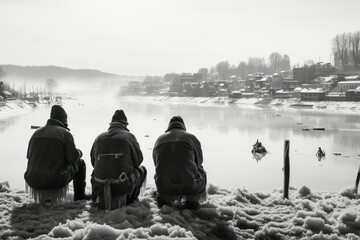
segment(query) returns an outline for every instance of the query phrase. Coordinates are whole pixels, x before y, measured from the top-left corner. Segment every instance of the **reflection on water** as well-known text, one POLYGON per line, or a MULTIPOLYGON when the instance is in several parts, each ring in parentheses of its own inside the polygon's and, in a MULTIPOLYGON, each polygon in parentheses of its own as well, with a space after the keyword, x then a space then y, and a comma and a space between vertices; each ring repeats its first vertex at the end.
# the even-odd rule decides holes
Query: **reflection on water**
MULTIPOLYGON (((242 107, 204 106, 163 102, 138 101, 102 99, 84 99, 80 101, 70 101, 64 105, 69 117, 69 126, 74 136, 76 145, 84 152, 84 159, 88 165, 88 180, 92 169, 90 162, 90 148, 96 136, 107 129, 115 109, 123 108, 128 118, 130 131, 134 133, 138 140, 144 155, 144 164, 149 170, 148 184, 153 184, 154 169, 152 159, 152 148, 158 136, 164 132, 171 117, 175 115, 183 116, 188 131, 194 133, 199 139, 202 146, 204 158, 204 166, 208 173, 208 179, 210 183, 228 188, 246 188, 254 190, 269 190, 275 188, 283 188, 283 174, 282 170, 284 141, 290 139, 290 185, 296 187, 306 185, 313 189, 338 191, 354 184, 359 163, 360 146, 356 144, 360 141, 359 124, 355 115, 350 115, 319 113, 309 110, 246 106, 242 107), (252 146, 257 138, 266 146, 268 153, 261 158, 254 157, 251 152, 252 146), (319 146, 326 151, 326 158, 319 161, 315 154, 319 146), (324 127, 326 131, 314 131, 314 127, 324 127), (309 127, 309 131, 302 130, 309 127)), ((4 167, 0 168, 0 180, 8 180, 13 187, 23 188, 23 173, 26 167, 26 155, 27 143, 34 130, 30 129, 30 125, 44 125, 49 116, 50 107, 41 107, 32 112, 14 118, 1 120, 0 130, 1 158, 0 162, 4 167)))

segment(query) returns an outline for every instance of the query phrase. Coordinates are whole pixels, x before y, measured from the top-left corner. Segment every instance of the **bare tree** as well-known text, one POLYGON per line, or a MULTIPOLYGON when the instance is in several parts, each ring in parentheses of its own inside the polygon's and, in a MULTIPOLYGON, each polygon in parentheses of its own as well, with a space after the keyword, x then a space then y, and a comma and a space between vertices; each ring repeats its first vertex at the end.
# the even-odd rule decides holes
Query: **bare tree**
POLYGON ((333 50, 335 57, 339 58, 344 69, 346 69, 348 65, 349 61, 349 36, 351 36, 347 33, 343 33, 335 36, 335 37, 333 40, 333 50))
POLYGON ((237 75, 243 78, 244 79, 248 73, 247 64, 245 61, 241 61, 238 66, 237 69, 237 75))
POLYGON ((211 67, 208 74, 209 74, 209 76, 211 80, 215 80, 216 77, 215 74, 216 76, 215 72, 215 68, 216 67, 212 66, 211 67))
POLYGON ((52 97, 53 93, 53 92, 58 85, 57 81, 55 79, 49 78, 48 78, 45 83, 45 89, 46 89, 49 96, 52 97))
POLYGON ((200 72, 203 76, 203 79, 206 80, 208 76, 209 70, 206 68, 200 68, 198 71, 199 74, 200 72))
POLYGON ((224 80, 229 79, 230 75, 230 65, 228 61, 222 61, 217 64, 215 68, 217 73, 219 74, 220 80, 224 80))
POLYGON ((287 71, 285 70, 290 70, 291 66, 290 68, 290 58, 289 56, 285 54, 286 55, 283 55, 281 63, 281 69, 279 70, 283 70, 287 71))
POLYGON ((360 31, 357 31, 357 32, 350 34, 350 51, 352 58, 354 64, 356 69, 357 69, 360 62, 360 31))
POLYGON ((272 71, 272 73, 276 73, 279 69, 282 59, 282 58, 281 54, 277 52, 274 52, 270 54, 269 58, 269 62, 270 68, 272 71))

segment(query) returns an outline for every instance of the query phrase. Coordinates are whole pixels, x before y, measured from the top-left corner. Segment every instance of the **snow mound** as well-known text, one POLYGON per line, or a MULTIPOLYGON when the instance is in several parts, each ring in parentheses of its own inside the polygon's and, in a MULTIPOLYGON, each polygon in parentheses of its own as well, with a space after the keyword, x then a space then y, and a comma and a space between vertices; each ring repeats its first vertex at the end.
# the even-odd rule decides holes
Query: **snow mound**
POLYGON ((149 187, 138 201, 122 208, 109 211, 99 210, 89 201, 68 202, 54 206, 44 207, 34 203, 30 196, 22 191, 13 191, 7 183, 0 183, 0 239, 26 239, 30 238, 43 239, 55 238, 68 239, 210 239, 288 239, 343 240, 347 239, 360 240, 360 197, 346 189, 339 193, 329 192, 312 192, 308 187, 303 186, 298 189, 290 189, 290 199, 283 199, 281 190, 275 190, 270 193, 251 192, 245 189, 226 189, 210 184, 208 188, 208 201, 195 209, 179 209, 165 205, 159 208, 154 197, 156 189, 149 187))

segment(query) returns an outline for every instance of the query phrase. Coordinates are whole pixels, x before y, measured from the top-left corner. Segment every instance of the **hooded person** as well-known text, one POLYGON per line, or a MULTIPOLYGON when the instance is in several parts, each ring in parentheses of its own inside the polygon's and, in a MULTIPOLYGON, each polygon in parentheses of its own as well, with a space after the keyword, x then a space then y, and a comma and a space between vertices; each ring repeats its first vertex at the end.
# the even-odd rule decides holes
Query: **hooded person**
POLYGON ((200 142, 196 137, 196 136, 186 131, 184 120, 179 116, 175 116, 170 119, 168 127, 164 134, 160 135, 155 144, 153 150, 153 159, 155 167, 155 176, 154 176, 158 194, 158 202, 160 205, 164 204, 173 205, 173 204, 185 202, 185 204, 189 202, 194 203, 197 205, 206 199, 206 188, 207 180, 206 173, 202 165, 203 163, 203 156, 200 142))
POLYGON ((98 135, 93 143, 90 154, 92 166, 94 167, 91 180, 92 186, 92 200, 101 208, 111 209, 121 207, 121 205, 112 204, 112 200, 125 195, 125 205, 135 201, 139 196, 141 187, 145 185, 146 175, 147 172, 145 167, 140 165, 143 161, 143 155, 136 137, 129 131, 127 118, 123 110, 116 110, 112 117, 108 130, 98 135))
POLYGON ((63 188, 73 181, 74 195, 74 200, 90 199, 85 193, 86 181, 86 163, 81 159, 82 155, 81 150, 76 148, 73 137, 68 128, 67 114, 63 108, 59 105, 53 105, 50 114, 50 119, 48 119, 46 125, 36 130, 33 134, 28 144, 27 157, 28 161, 26 171, 24 175, 27 185, 33 189, 44 190, 51 190, 63 188))

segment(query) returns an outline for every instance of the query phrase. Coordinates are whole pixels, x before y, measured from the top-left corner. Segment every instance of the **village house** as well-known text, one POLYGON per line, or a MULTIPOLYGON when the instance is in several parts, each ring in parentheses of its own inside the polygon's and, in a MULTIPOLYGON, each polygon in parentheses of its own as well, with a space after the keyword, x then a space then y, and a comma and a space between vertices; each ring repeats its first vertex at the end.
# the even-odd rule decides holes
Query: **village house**
POLYGON ((335 67, 334 67, 329 63, 318 62, 318 63, 309 66, 297 67, 293 68, 293 76, 294 80, 299 81, 300 84, 305 84, 310 82, 320 76, 326 77, 327 76, 334 75, 336 71, 335 67))
POLYGON ((316 89, 310 89, 304 88, 300 91, 300 95, 301 101, 321 101, 325 100, 326 91, 320 88, 316 89))

